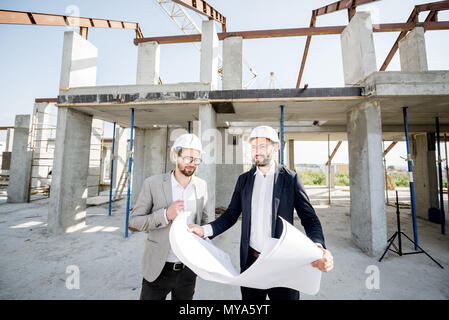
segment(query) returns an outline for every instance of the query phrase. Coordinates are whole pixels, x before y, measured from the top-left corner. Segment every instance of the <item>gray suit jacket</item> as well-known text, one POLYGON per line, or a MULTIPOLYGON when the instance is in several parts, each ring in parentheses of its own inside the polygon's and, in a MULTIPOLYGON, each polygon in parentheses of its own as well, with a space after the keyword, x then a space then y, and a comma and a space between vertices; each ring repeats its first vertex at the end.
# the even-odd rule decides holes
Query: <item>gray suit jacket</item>
MULTIPOLYGON (((168 173, 152 176, 144 180, 143 185, 135 205, 131 213, 128 226, 130 230, 147 232, 148 236, 145 242, 145 246, 142 263, 142 272, 143 276, 147 281, 152 282, 158 277, 162 270, 166 261, 170 249, 169 234, 172 222, 166 223, 164 217, 164 209, 167 209, 172 202, 171 172, 168 173)), ((193 175, 192 182, 195 188, 197 203, 197 210, 194 223, 202 225, 208 222, 208 214, 206 204, 208 200, 207 193, 207 185, 205 181, 193 175)))

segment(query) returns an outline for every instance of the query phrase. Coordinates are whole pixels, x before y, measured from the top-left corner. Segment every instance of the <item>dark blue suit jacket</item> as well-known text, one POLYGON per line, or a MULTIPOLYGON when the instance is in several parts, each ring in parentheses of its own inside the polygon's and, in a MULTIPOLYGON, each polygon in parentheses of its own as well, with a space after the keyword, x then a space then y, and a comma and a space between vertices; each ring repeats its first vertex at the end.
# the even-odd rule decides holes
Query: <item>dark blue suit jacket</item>
MULTIPOLYGON (((280 238, 282 231, 282 221, 277 217, 281 217, 293 225, 293 216, 295 208, 307 235, 313 242, 321 243, 325 248, 325 244, 321 224, 313 208, 305 191, 304 186, 298 174, 288 169, 281 165, 276 164, 273 193, 272 206, 272 238, 280 238)), ((243 213, 242 220, 240 251, 240 263, 241 271, 244 271, 248 256, 251 221, 251 206, 253 187, 255 179, 255 174, 256 167, 254 166, 251 170, 240 175, 236 184, 231 201, 226 211, 217 219, 210 223, 213 230, 213 234, 210 238, 215 237, 227 230, 235 224, 241 213, 243 213)))

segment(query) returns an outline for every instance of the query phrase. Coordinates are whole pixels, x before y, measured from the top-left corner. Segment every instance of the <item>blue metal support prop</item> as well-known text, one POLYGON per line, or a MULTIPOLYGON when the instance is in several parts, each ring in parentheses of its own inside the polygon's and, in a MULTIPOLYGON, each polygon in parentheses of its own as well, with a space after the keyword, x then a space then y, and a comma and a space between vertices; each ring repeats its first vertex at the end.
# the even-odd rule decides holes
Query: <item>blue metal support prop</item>
POLYGON ((440 206, 440 218, 441 230, 441 234, 445 235, 445 213, 444 209, 443 190, 442 169, 441 159, 440 142, 440 134, 439 121, 439 117, 436 117, 435 122, 436 120, 436 131, 437 139, 438 161, 438 170, 439 184, 440 206))
POLYGON ((414 189, 413 177, 412 166, 412 162, 410 150, 409 134, 408 129, 407 111, 407 107, 403 107, 403 115, 404 121, 405 135, 407 150, 407 157, 409 177, 410 192, 411 200, 412 215, 413 227, 414 238, 415 250, 418 250, 418 235, 417 231, 416 212, 415 200, 414 189))
POLYGON ((134 108, 131 108, 131 123, 130 144, 130 148, 128 172, 128 179, 127 198, 126 217, 125 234, 125 238, 129 237, 128 236, 129 211, 130 207, 130 197, 131 177, 132 166, 133 152, 133 141, 134 121, 134 108))
POLYGON ((115 144, 116 126, 116 122, 114 122, 113 125, 113 138, 112 145, 111 158, 110 177, 110 183, 109 202, 109 214, 107 215, 111 216, 111 210, 112 196, 113 182, 114 162, 114 150, 115 144))
POLYGON ((283 165, 284 165, 284 107, 285 106, 281 105, 281 112, 280 131, 280 164, 283 165))

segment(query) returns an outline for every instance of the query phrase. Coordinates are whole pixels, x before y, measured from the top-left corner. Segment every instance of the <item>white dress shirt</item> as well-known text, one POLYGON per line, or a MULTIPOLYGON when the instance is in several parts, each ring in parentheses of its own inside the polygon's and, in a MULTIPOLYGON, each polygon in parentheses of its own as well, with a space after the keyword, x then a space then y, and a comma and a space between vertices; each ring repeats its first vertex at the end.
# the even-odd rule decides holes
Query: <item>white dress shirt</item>
POLYGON ((250 241, 250 247, 259 252, 261 252, 265 242, 267 239, 271 238, 272 224, 272 203, 274 183, 275 165, 274 161, 272 161, 268 172, 264 175, 258 166, 254 174, 255 176, 254 184, 252 193, 251 208, 251 218, 250 241))
MULTIPOLYGON (((184 212, 190 212, 188 219, 188 224, 195 224, 196 206, 196 192, 194 184, 190 180, 190 183, 185 188, 181 186, 174 176, 174 170, 171 174, 172 194, 172 201, 174 202, 180 200, 184 200, 184 212)), ((170 247, 168 256, 166 261, 175 263, 176 262, 180 262, 180 260, 174 253, 170 247)), ((168 220, 166 214, 166 210, 164 216, 168 224, 168 220)))
MULTIPOLYGON (((271 238, 272 224, 272 202, 274 183, 275 166, 276 166, 273 160, 270 168, 265 177, 258 167, 254 173, 255 177, 254 185, 252 193, 251 210, 250 246, 257 251, 261 252, 266 239, 271 238)), ((209 237, 213 235, 213 231, 210 224, 203 225, 204 231, 204 237, 209 237)))

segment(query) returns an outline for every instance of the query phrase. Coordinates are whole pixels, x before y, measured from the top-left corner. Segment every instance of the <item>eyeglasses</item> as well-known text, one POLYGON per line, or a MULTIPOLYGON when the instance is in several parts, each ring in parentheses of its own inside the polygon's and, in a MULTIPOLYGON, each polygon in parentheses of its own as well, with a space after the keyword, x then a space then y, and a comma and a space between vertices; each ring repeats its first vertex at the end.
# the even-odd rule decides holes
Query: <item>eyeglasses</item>
POLYGON ((188 164, 195 163, 193 164, 198 165, 203 161, 199 158, 195 158, 190 156, 184 156, 186 157, 181 157, 182 161, 183 159, 184 164, 188 164))

